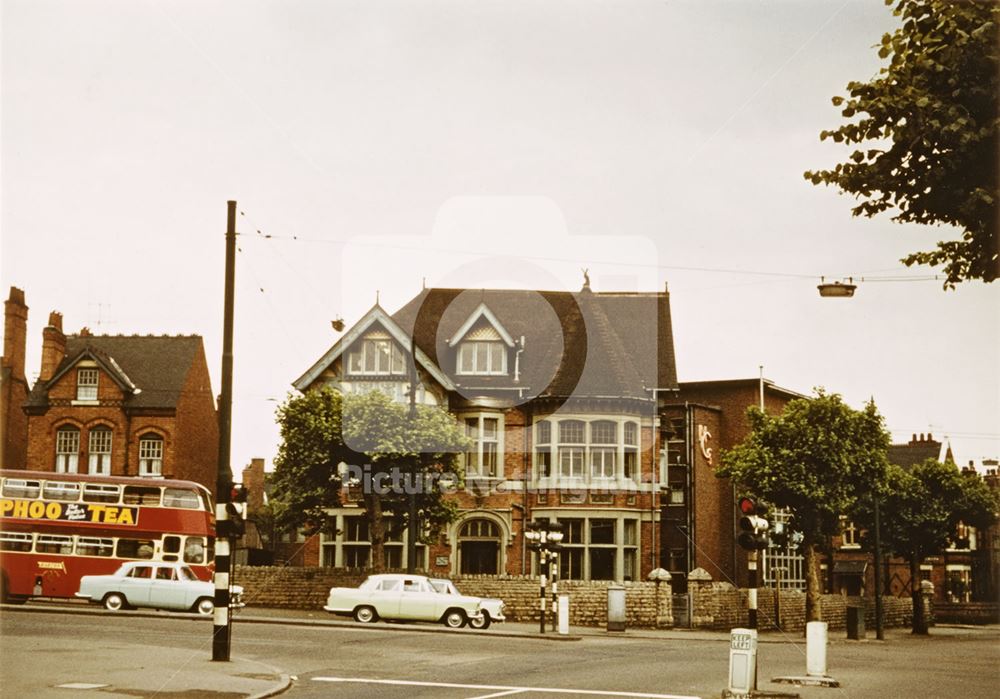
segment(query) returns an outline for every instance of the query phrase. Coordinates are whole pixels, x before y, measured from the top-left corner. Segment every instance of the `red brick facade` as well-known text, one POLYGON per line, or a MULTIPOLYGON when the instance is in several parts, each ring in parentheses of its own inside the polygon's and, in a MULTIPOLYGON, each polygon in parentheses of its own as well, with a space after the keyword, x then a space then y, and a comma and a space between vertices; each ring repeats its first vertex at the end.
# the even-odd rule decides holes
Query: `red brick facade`
POLYGON ((116 475, 164 477, 196 481, 215 492, 219 433, 216 410, 201 337, 127 336, 97 336, 84 329, 78 336, 63 335, 61 314, 52 313, 43 334, 42 372, 24 404, 27 428, 26 468, 39 471, 71 470, 116 475), (154 450, 143 455, 146 472, 140 471, 140 440, 154 450), (94 384, 90 393, 81 393, 84 372, 94 384), (59 430, 67 431, 72 439, 57 446, 59 430))
POLYGON ((28 311, 22 290, 11 286, 9 298, 5 303, 3 355, 0 359, 0 469, 25 469, 27 444, 27 418, 21 408, 28 395, 28 387, 25 371, 26 334, 28 311))

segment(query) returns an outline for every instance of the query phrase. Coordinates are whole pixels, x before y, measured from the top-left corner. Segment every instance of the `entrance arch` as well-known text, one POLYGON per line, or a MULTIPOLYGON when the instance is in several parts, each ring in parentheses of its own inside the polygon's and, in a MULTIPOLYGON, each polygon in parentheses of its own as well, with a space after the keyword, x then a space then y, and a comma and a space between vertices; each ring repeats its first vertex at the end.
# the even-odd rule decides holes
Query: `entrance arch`
POLYGON ((490 519, 482 518, 473 518, 466 521, 460 526, 458 538, 459 560, 459 573, 463 575, 497 575, 501 569, 502 540, 500 527, 490 519))

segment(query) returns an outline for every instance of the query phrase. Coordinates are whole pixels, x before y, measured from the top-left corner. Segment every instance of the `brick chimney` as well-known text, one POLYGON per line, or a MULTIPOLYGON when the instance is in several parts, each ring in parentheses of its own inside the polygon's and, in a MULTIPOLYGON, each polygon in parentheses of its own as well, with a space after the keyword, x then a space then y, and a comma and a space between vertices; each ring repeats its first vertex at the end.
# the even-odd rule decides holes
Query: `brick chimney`
POLYGON ((24 291, 12 286, 9 293, 9 297, 5 304, 4 343, 3 347, 2 366, 10 370, 10 379, 25 381, 25 365, 26 343, 28 308, 25 303, 24 291))
POLYGON ((66 350, 66 339, 62 329, 62 314, 54 311, 49 314, 48 326, 43 329, 42 359, 39 380, 44 381, 51 379, 60 363, 65 358, 66 350))
POLYGON ((27 435, 27 417, 21 408, 28 395, 28 387, 25 375, 25 358, 28 308, 25 303, 23 290, 11 286, 8 299, 5 303, 3 354, 0 358, 0 440, 0 468, 11 469, 26 469, 27 435))

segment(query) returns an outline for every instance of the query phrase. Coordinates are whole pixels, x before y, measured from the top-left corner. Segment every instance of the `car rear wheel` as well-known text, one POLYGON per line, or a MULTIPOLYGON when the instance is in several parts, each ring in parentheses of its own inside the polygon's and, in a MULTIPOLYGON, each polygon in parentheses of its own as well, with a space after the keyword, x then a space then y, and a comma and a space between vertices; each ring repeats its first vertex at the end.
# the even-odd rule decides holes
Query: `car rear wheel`
POLYGON ((491 621, 489 614, 484 611, 480 619, 469 619, 469 626, 474 629, 480 630, 484 630, 489 628, 491 621))
POLYGON ((362 606, 355 609, 353 616, 355 620, 360 623, 372 623, 378 620, 378 616, 374 608, 367 606, 362 606))
POLYGON ((103 600, 103 604, 106 609, 112 611, 119 611, 125 608, 127 604, 125 597, 119 593, 108 593, 103 600))
POLYGON ((196 612, 203 616, 211 616, 214 611, 214 601, 209 598, 200 598, 194 606, 196 612))
POLYGON ((459 609, 451 609, 446 612, 443 618, 443 623, 450 628, 461 628, 467 624, 467 617, 463 611, 459 609))

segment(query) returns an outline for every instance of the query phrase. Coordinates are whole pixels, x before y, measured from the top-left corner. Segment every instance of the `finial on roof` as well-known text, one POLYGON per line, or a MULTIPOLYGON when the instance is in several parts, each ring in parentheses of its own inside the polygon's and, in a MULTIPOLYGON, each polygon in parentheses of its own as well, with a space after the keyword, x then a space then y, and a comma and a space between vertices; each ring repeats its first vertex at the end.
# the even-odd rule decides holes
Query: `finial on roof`
POLYGON ((379 305, 380 301, 380 290, 376 290, 376 305, 379 305))
POLYGON ((584 277, 584 283, 581 291, 591 291, 589 273, 589 268, 582 269, 584 277))
POLYGON ((422 289, 425 290, 426 290, 426 277, 423 277, 422 280, 422 289))

